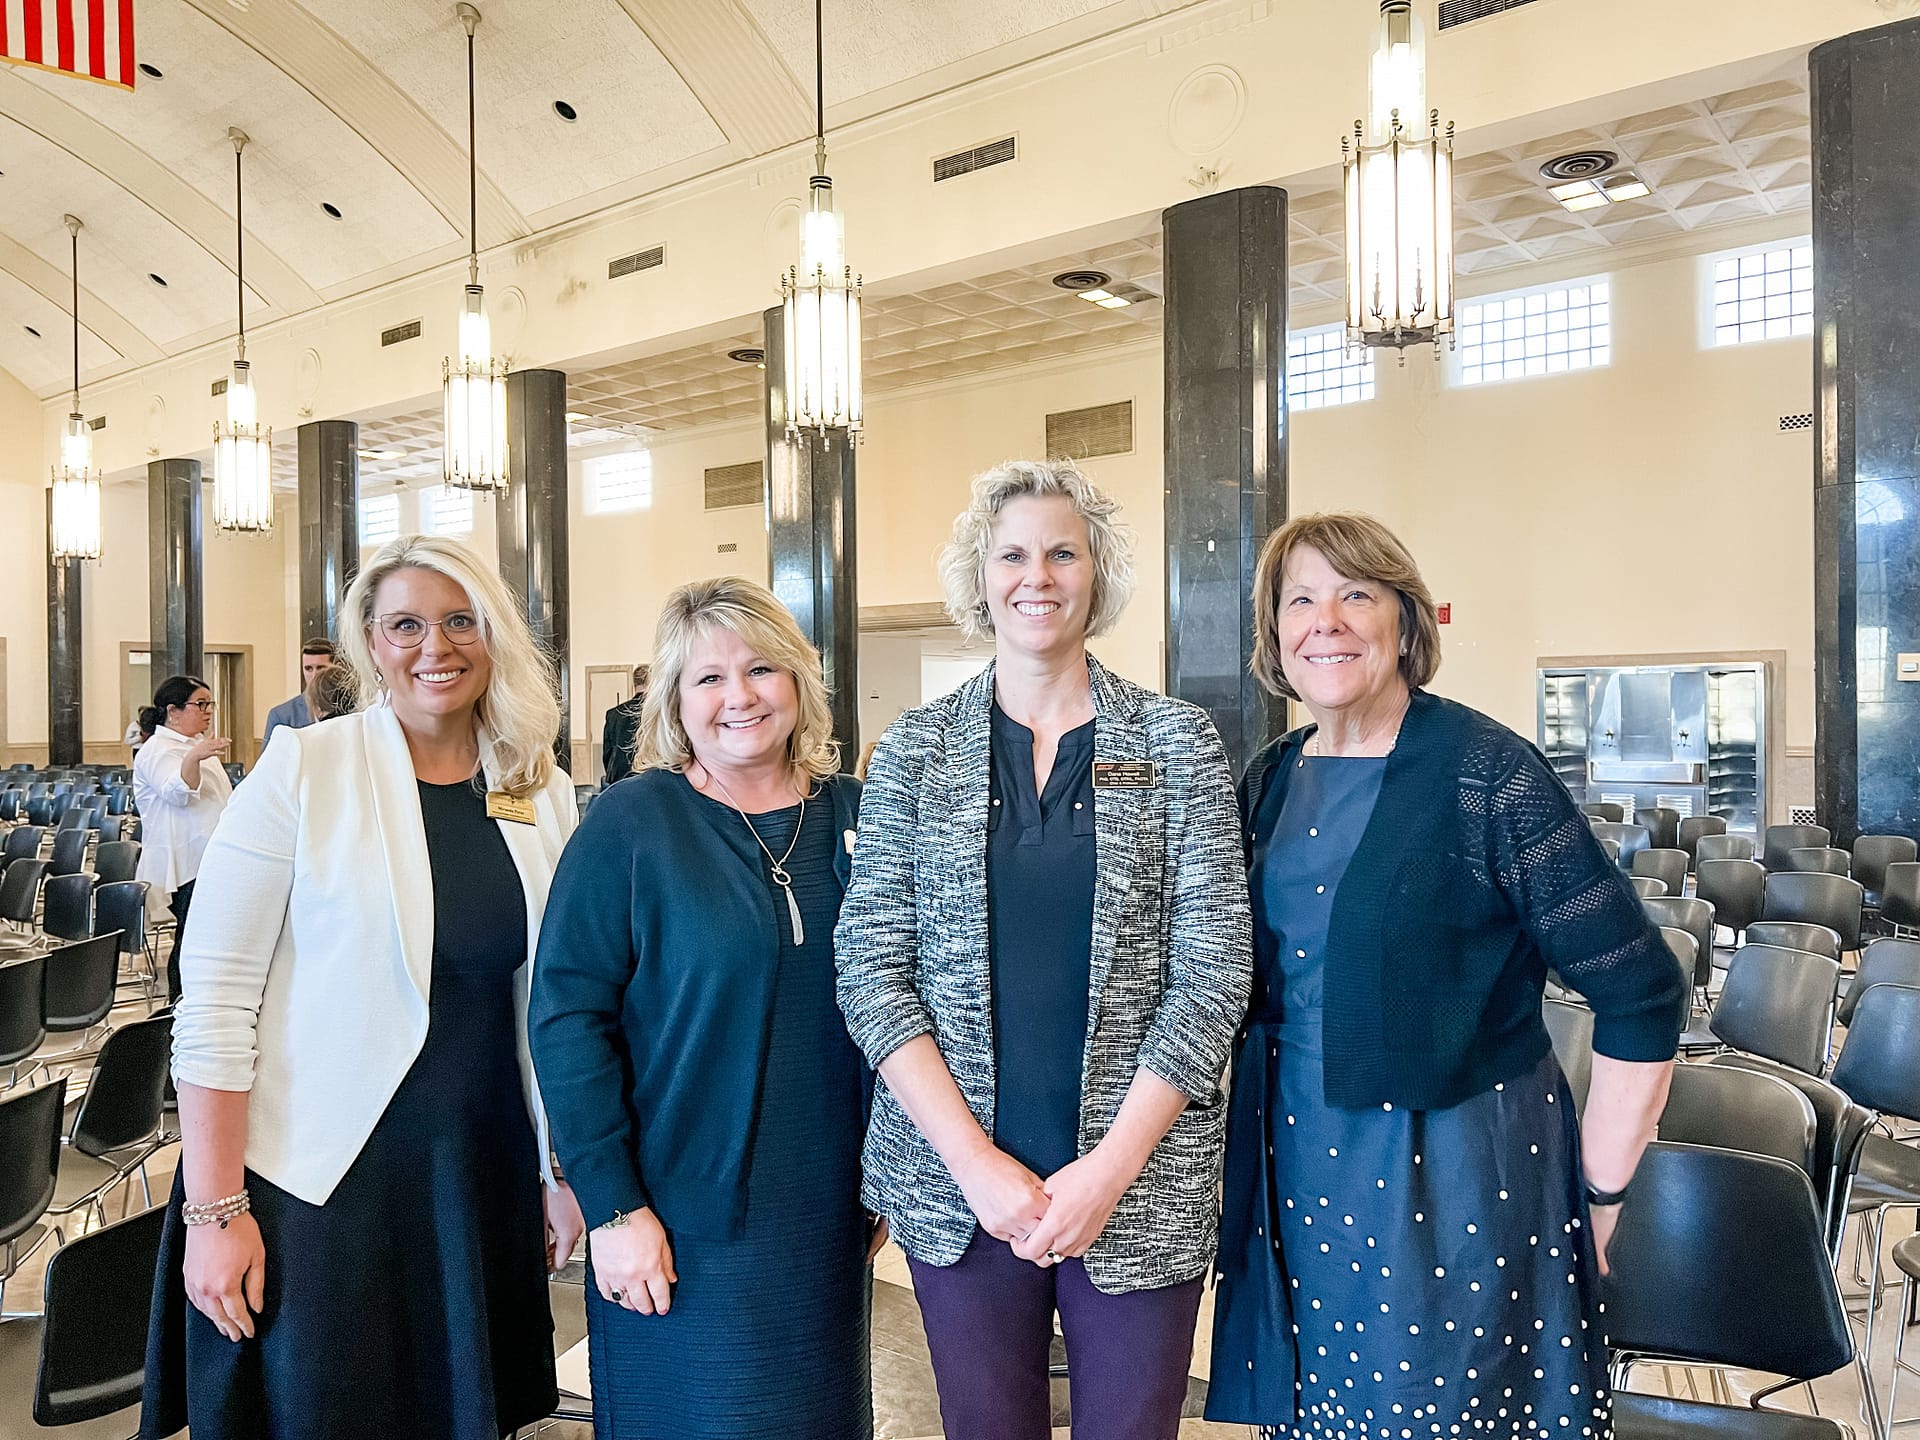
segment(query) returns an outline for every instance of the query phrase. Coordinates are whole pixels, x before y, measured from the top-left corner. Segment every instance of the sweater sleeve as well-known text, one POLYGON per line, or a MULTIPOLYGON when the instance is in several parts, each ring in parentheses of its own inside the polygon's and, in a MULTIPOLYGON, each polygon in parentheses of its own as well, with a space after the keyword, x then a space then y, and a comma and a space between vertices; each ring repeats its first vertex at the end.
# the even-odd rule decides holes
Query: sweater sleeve
POLYGON ((1595 1015, 1594 1051, 1622 1061, 1658 1062, 1675 1056, 1688 984, 1621 871, 1608 858, 1562 783, 1529 745, 1505 745, 1487 796, 1497 883, 1550 967, 1586 998, 1595 1015))
POLYGON ((652 1203, 641 1174, 628 1096, 630 1067, 622 1021, 625 993, 638 964, 632 942, 631 817, 615 796, 591 809, 569 842, 556 869, 538 944, 529 1008, 529 1044, 556 1151, 590 1228, 652 1203))

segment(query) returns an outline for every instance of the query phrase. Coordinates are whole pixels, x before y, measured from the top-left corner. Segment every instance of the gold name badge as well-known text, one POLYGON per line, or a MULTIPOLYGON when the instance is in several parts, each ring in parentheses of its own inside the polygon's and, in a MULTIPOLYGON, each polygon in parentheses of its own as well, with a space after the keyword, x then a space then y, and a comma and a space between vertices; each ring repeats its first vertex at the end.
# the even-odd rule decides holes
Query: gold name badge
POLYGON ((533 804, 530 800, 499 791, 488 791, 486 798, 486 814, 489 819, 500 820, 521 824, 532 825, 536 823, 536 812, 533 804))
POLYGON ((1158 783, 1157 763, 1152 761, 1108 762, 1095 761, 1092 768, 1095 789, 1137 789, 1154 788, 1158 783))

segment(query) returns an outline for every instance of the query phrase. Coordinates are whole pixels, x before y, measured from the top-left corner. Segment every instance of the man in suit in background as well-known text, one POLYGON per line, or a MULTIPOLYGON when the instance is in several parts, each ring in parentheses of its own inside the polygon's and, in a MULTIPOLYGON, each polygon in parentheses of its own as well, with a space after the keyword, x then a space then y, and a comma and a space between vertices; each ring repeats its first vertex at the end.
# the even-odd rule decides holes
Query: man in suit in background
POLYGON ((304 728, 314 722, 305 698, 305 690, 317 673, 335 662, 336 648, 332 641, 324 637, 310 637, 301 646, 302 679, 300 692, 290 699, 272 708, 269 712, 263 746, 270 741, 275 729, 283 725, 293 728, 304 728))
POLYGON ((632 698, 607 710, 603 727, 603 769, 602 786, 610 785, 632 773, 636 741, 650 673, 650 665, 643 664, 635 667, 632 675, 634 694, 632 698))

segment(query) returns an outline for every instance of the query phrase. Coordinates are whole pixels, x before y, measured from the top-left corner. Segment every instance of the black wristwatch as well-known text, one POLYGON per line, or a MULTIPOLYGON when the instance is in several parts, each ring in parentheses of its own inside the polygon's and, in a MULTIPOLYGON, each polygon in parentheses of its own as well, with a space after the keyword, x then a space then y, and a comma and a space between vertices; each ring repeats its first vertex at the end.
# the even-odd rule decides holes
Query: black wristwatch
POLYGON ((1583 1177, 1583 1187, 1586 1199, 1591 1208, 1601 1208, 1615 1206, 1621 1204, 1628 1194, 1628 1187, 1623 1187, 1616 1191, 1604 1191, 1597 1188, 1594 1184, 1583 1177))

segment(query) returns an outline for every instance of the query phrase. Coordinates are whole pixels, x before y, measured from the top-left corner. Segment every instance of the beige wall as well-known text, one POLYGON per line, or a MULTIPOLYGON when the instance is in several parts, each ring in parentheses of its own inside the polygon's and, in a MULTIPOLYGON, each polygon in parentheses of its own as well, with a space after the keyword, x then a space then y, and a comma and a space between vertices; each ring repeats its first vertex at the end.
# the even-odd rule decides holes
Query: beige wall
POLYGON ((5 715, 0 720, 0 744, 45 746, 47 736, 46 683, 46 474, 42 466, 40 436, 41 406, 34 396, 5 372, 0 370, 0 534, 6 558, 0 565, 0 636, 6 639, 5 715))

